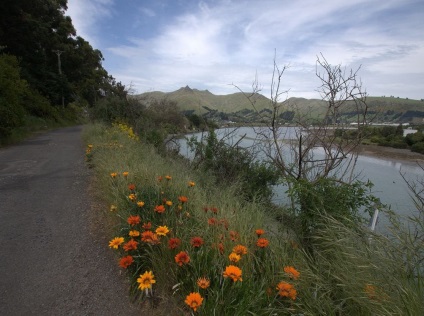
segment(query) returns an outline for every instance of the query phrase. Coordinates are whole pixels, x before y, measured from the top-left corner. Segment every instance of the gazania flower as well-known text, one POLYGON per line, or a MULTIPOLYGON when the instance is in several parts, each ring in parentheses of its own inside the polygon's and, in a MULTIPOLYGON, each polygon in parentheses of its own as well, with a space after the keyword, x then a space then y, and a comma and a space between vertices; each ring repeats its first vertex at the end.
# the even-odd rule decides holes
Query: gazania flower
POLYGON ((131 201, 135 201, 136 199, 136 195, 134 193, 131 193, 131 195, 130 193, 128 197, 131 201))
POLYGON ((172 206, 173 204, 173 202, 169 200, 168 200, 164 203, 168 206, 172 206))
POLYGON ((218 222, 216 218, 212 217, 213 218, 208 218, 208 225, 211 225, 212 226, 217 224, 218 222))
POLYGON ((269 245, 269 241, 265 238, 259 238, 257 241, 256 245, 261 248, 265 248, 269 245))
POLYGON ((366 284, 364 290, 367 295, 370 298, 368 299, 375 300, 377 297, 376 292, 376 288, 375 286, 370 284, 366 284))
POLYGON ((239 237, 239 234, 235 231, 230 231, 230 238, 232 241, 236 241, 239 237))
POLYGON ((138 288, 141 290, 148 289, 150 289, 154 283, 156 283, 155 279, 154 281, 154 276, 152 272, 153 271, 145 271, 145 273, 141 275, 140 276, 137 280, 137 281, 139 284, 138 288))
POLYGON ((93 149, 93 145, 92 144, 88 144, 87 147, 91 149, 92 147, 93 149))
POLYGON ((132 256, 128 255, 128 256, 121 258, 119 262, 119 266, 125 269, 129 266, 134 262, 134 260, 132 256))
POLYGON ((192 246, 196 248, 198 248, 202 246, 204 242, 202 238, 200 237, 195 237, 191 238, 191 242, 190 240, 192 246))
POLYGON ((228 230, 228 225, 229 227, 228 221, 225 219, 221 219, 219 223, 220 223, 220 225, 224 226, 225 229, 228 230))
POLYGON ((203 301, 203 300, 202 296, 199 293, 195 292, 191 292, 186 298, 185 303, 196 312, 197 310, 201 305, 203 301))
POLYGON ((211 213, 217 214, 218 210, 218 208, 214 207, 213 207, 209 209, 213 212, 211 213))
POLYGON ((109 247, 111 248, 118 249, 119 246, 123 243, 124 243, 124 238, 122 237, 116 237, 112 239, 109 243, 109 247))
POLYGON ((125 243, 123 247, 126 252, 127 250, 127 252, 132 250, 136 250, 137 248, 138 242, 133 239, 130 240, 126 243, 125 243))
POLYGON ((293 300, 295 300, 297 295, 297 291, 294 288, 292 284, 282 281, 277 285, 276 289, 277 289, 279 293, 278 294, 282 297, 287 297, 293 300))
POLYGON ((181 243, 181 240, 178 238, 170 238, 168 242, 168 248, 171 249, 175 249, 179 247, 181 243))
POLYGON ((169 232, 169 228, 168 230, 167 226, 159 226, 156 230, 156 234, 159 236, 166 236, 169 232))
POLYGON ((290 266, 285 266, 284 268, 284 272, 291 278, 295 280, 297 280, 299 278, 300 274, 294 267, 290 266))
POLYGON ((112 211, 117 211, 117 206, 113 205, 110 206, 110 211, 111 211, 114 212, 112 211))
POLYGON ((224 244, 223 243, 219 243, 218 245, 218 249, 221 255, 224 254, 224 244))
POLYGON ((189 199, 185 196, 179 196, 178 199, 181 203, 186 203, 188 200, 189 199))
POLYGON ((112 178, 116 178, 117 174, 116 172, 112 172, 114 173, 110 173, 110 175, 112 178))
POLYGON ((129 236, 132 237, 136 237, 140 236, 140 232, 137 230, 130 230, 129 232, 129 236))
POLYGON ((184 264, 188 264, 190 262, 190 258, 187 252, 183 251, 181 251, 175 256, 175 260, 178 265, 181 266, 184 264))
POLYGON ((223 273, 223 276, 226 278, 231 278, 234 282, 238 281, 242 281, 242 270, 236 266, 232 265, 228 265, 223 273))
POLYGON ((125 171, 127 172, 123 172, 122 174, 125 178, 126 177, 129 175, 129 172, 125 171))
POLYGON ((141 208, 142 207, 146 204, 142 201, 138 201, 137 204, 137 206, 141 208))
POLYGON ((132 226, 136 225, 140 223, 141 219, 139 215, 132 215, 128 217, 127 222, 128 224, 132 226))
POLYGON ((235 263, 239 261, 241 258, 241 256, 233 252, 229 255, 229 259, 231 262, 235 262, 235 263))
POLYGON ((207 213, 209 209, 207 206, 205 207, 203 207, 204 212, 207 213))
POLYGON ((197 280, 197 284, 200 288, 205 289, 207 289, 210 285, 210 280, 208 278, 202 277, 197 280))
POLYGON ((235 245, 237 246, 233 247, 233 252, 241 256, 242 255, 248 254, 247 253, 247 248, 245 246, 241 245, 235 245))
POLYGON ((158 180, 160 183, 163 179, 163 177, 161 176, 160 177, 159 175, 158 180))
POLYGON ((258 237, 258 238, 266 232, 262 229, 256 229, 255 232, 258 237))
POLYGON ((157 235, 151 231, 145 231, 142 233, 142 237, 141 240, 148 243, 153 244, 158 244, 159 242, 157 235))
POLYGON ((166 175, 165 177, 166 181, 167 179, 168 181, 172 179, 172 177, 168 175, 166 175))
POLYGON ((195 186, 195 182, 191 181, 189 181, 188 184, 189 187, 194 187, 195 186))
POLYGON ((163 213, 165 212, 165 208, 164 205, 157 205, 156 207, 155 205, 154 211, 158 213, 163 213))
POLYGON ((143 223, 142 228, 145 230, 150 230, 152 225, 151 222, 146 222, 148 223, 143 223))
POLYGON ((133 183, 129 184, 128 185, 128 189, 131 191, 135 190, 136 187, 135 184, 131 184, 133 183))

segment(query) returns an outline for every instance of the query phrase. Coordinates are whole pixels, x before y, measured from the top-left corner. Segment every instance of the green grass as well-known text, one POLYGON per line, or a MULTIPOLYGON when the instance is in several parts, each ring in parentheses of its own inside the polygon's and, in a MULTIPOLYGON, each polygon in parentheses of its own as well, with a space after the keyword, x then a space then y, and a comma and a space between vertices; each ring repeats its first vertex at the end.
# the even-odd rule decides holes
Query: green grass
POLYGON ((246 203, 236 195, 237 185, 217 185, 210 175, 192 171, 184 160, 158 155, 154 148, 129 137, 125 126, 108 128, 102 125, 90 125, 84 132, 85 142, 94 145, 88 156, 90 165, 94 167, 96 178, 96 189, 106 203, 117 206, 117 211, 107 211, 116 221, 115 234, 108 237, 124 237, 125 243, 130 240, 129 231, 136 229, 143 232, 142 223, 152 222, 152 232, 159 226, 168 226, 170 234, 159 237, 160 244, 144 243, 140 237, 133 237, 139 244, 137 250, 124 251, 121 246, 115 251, 118 259, 131 254, 135 261, 126 270, 130 282, 132 295, 140 302, 150 302, 156 311, 173 315, 190 314, 190 308, 183 302, 189 293, 198 292, 204 299, 196 313, 200 315, 419 315, 424 313, 422 277, 404 274, 404 262, 393 242, 382 236, 371 236, 363 230, 356 231, 324 214, 318 224, 319 229, 313 241, 315 251, 313 256, 301 248, 292 230, 294 223, 287 219, 283 222, 274 221, 271 211, 260 203, 246 203), (148 295, 138 289, 137 278, 146 271, 152 271, 156 281, 148 295), (296 300, 279 296, 276 287, 281 280, 292 284, 297 291, 296 300), (231 264, 237 266, 242 270, 242 281, 235 282, 223 276, 223 271, 231 264), (248 251, 238 263, 230 263, 229 256, 234 246, 241 244, 247 247, 248 251), (264 229, 269 246, 265 248, 258 247, 255 229, 264 229), (179 266, 175 261, 175 255, 181 251, 186 251, 191 259, 189 263, 179 266), (295 281, 282 269, 286 266, 292 266, 300 272, 300 277, 295 281), (166 201, 173 201, 163 214, 155 213, 154 208, 166 201), (126 222, 129 215, 140 215, 141 223, 132 227, 126 222), (210 281, 210 287, 206 289, 198 288, 197 279, 206 276, 210 281), (182 241, 179 249, 168 249, 169 238, 178 238, 182 241), (190 240, 194 237, 201 237, 205 243, 199 248, 193 247, 190 240), (137 195, 136 201, 144 201, 144 206, 140 207, 128 198, 131 191, 137 195), (177 199, 181 196, 186 196, 189 202, 181 204, 177 199), (212 217, 218 222, 214 226, 207 223, 212 217), (128 189, 128 184, 136 184, 134 192, 128 189), (192 180, 197 184, 191 187, 187 184, 192 180), (115 178, 110 177, 112 172, 118 173, 115 178), (122 172, 130 172, 126 178, 122 172), (210 208, 216 208, 216 214, 210 208))

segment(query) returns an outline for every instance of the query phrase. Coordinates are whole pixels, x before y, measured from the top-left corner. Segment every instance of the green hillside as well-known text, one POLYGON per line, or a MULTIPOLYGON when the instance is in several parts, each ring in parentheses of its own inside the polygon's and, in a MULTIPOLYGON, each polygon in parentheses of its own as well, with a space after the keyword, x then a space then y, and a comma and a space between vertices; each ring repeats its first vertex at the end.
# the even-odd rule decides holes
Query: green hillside
MULTIPOLYGON (((144 101, 148 104, 149 100, 160 99, 165 98, 174 101, 176 101, 180 110, 186 113, 194 113, 201 115, 212 117, 216 116, 225 117, 229 120, 248 122, 257 122, 263 120, 270 112, 271 100, 260 94, 256 95, 255 109, 244 94, 240 92, 227 95, 215 95, 207 90, 198 90, 185 86, 173 92, 166 93, 157 91, 152 92, 148 92, 134 96, 136 98, 144 101)), ((401 98, 387 97, 368 97, 367 100, 369 117, 378 122, 403 123, 422 123, 424 116, 424 101, 401 98)), ((309 99, 292 97, 282 102, 279 115, 283 118, 290 121, 290 118, 307 115, 316 118, 322 118, 325 114, 327 104, 325 101, 317 99, 309 99)), ((352 121, 356 114, 354 106, 346 106, 341 119, 344 123, 352 121)))

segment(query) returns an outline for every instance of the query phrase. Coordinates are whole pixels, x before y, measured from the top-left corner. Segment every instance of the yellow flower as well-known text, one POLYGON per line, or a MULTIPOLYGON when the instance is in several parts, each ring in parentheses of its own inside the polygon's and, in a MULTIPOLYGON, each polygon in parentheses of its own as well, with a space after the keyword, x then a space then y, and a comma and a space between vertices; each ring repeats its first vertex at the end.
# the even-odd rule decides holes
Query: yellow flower
POLYGON ((166 205, 171 206, 172 206, 173 202, 169 200, 167 200, 166 203, 166 205))
POLYGON ((128 197, 131 201, 135 201, 136 199, 136 195, 133 193, 131 193, 128 197))
POLYGON ((167 175, 165 177, 166 180, 170 180, 173 178, 171 176, 167 175))
POLYGON ((191 181, 188 182, 189 187, 191 187, 195 186, 195 182, 191 181))
POLYGON ((111 248, 118 249, 119 246, 124 242, 124 238, 122 237, 116 237, 109 242, 109 247, 111 248))
POLYGON ((129 236, 133 237, 137 237, 140 236, 140 232, 137 230, 130 230, 129 232, 129 236))
POLYGON ((238 281, 242 281, 242 270, 236 266, 232 265, 228 265, 223 273, 223 275, 226 279, 228 277, 232 279, 234 282, 238 281))
POLYGON ((156 234, 160 236, 166 236, 169 232, 169 228, 168 230, 167 226, 159 226, 156 230, 156 234))
POLYGON ((186 298, 185 303, 196 312, 197 310, 201 305, 203 301, 203 299, 200 294, 196 292, 191 292, 186 298))
POLYGON ((142 207, 146 204, 142 201, 138 201, 137 204, 138 207, 142 207))
POLYGON ((88 147, 88 148, 92 149, 90 148, 93 148, 93 145, 91 144, 89 144, 88 147))
POLYGON ((210 280, 208 278, 202 277, 197 280, 197 284, 200 288, 205 289, 207 289, 210 285, 210 280))
POLYGON ((241 258, 241 256, 236 253, 232 252, 229 256, 229 260, 232 262, 236 262, 235 263, 239 261, 241 258))
POLYGON ((139 284, 138 288, 141 290, 147 289, 151 288, 154 283, 156 283, 155 279, 154 281, 154 276, 152 272, 153 271, 145 271, 145 273, 141 275, 140 276, 137 280, 137 281, 139 284))
POLYGON ((124 172, 122 173, 124 177, 127 177, 129 174, 129 172, 125 171, 127 172, 124 172))
POLYGON ((114 178, 118 175, 116 174, 118 173, 114 172, 109 175, 113 178, 114 178))
POLYGON ((117 211, 117 206, 113 205, 110 206, 110 211, 117 211))

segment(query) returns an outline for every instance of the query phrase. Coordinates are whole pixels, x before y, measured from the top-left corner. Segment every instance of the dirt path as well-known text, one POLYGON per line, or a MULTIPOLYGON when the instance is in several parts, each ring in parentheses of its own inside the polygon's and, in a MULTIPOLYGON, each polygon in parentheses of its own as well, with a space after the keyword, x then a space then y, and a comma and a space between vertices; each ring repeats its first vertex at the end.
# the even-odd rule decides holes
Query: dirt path
POLYGON ((16 146, 0 150, 0 315, 140 315, 141 311, 129 302, 128 285, 120 271, 113 253, 107 246, 109 236, 105 236, 99 217, 92 205, 88 192, 90 174, 84 163, 84 149, 80 136, 82 127, 71 127, 47 133, 16 146))

